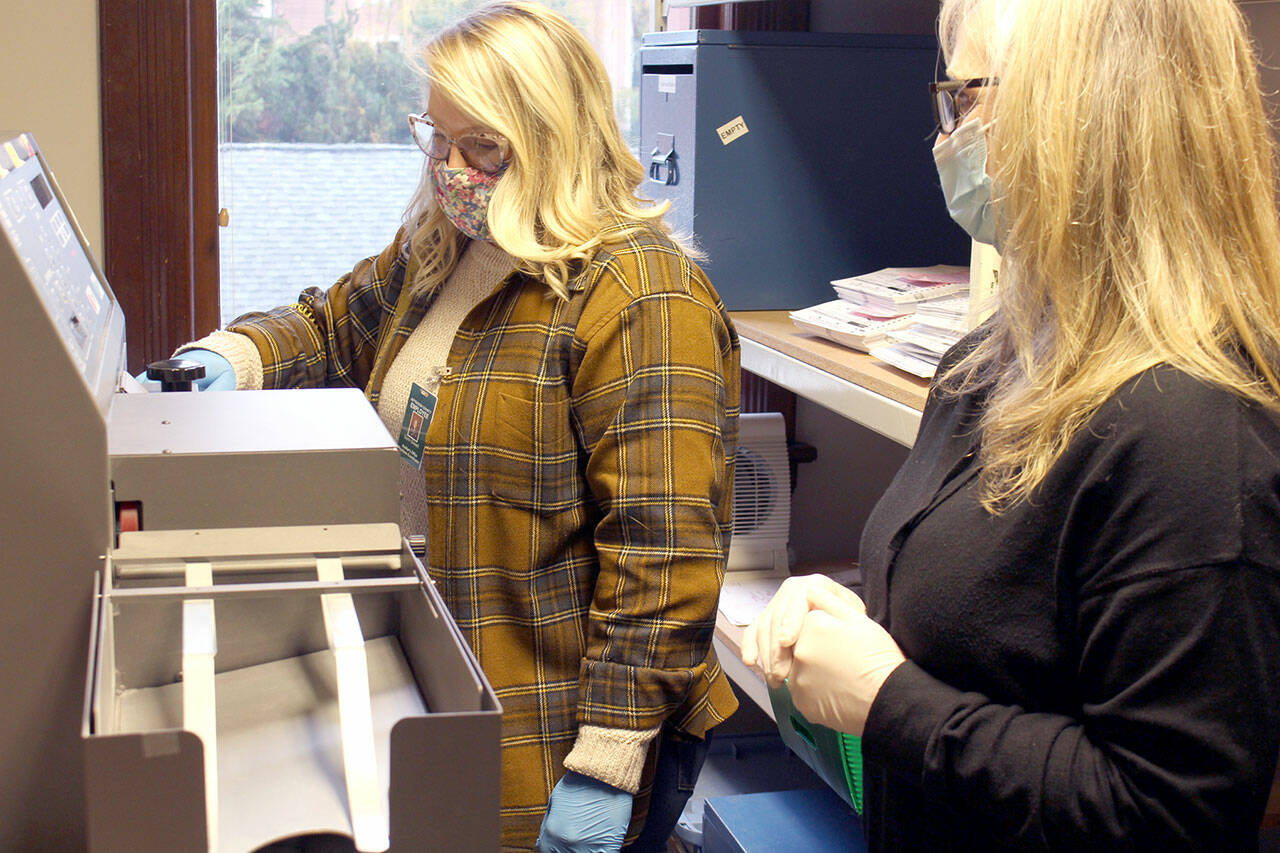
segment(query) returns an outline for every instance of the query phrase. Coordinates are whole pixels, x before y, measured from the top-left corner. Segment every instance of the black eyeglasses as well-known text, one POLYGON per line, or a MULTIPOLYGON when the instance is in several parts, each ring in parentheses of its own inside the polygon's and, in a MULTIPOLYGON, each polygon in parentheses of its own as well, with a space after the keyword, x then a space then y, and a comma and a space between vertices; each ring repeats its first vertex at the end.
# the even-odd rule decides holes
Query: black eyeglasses
POLYGON ((961 122, 967 113, 973 109, 977 102, 977 89, 998 85, 998 79, 986 77, 930 83, 929 88, 936 122, 941 133, 951 134, 961 122))
POLYGON ((437 160, 448 160, 451 146, 457 145, 467 162, 473 167, 488 173, 498 172, 509 157, 510 149, 509 141, 503 136, 496 133, 477 131, 464 134, 454 139, 441 132, 424 112, 420 115, 409 114, 408 120, 411 131, 416 143, 430 157, 437 160))

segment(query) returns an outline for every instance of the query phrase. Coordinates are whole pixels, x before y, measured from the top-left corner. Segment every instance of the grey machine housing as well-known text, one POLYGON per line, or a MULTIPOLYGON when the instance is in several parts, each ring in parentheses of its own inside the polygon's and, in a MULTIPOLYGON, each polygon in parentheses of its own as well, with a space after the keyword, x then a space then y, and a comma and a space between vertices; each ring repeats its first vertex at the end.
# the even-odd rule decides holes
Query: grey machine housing
POLYGON ((0 779, 0 850, 250 850, 284 838, 325 832, 348 836, 359 850, 490 850, 499 847, 500 704, 422 565, 398 529, 398 453, 379 418, 358 389, 125 394, 125 323, 121 310, 31 134, 0 133, 0 397, 8 402, 0 426, 0 581, 0 779))

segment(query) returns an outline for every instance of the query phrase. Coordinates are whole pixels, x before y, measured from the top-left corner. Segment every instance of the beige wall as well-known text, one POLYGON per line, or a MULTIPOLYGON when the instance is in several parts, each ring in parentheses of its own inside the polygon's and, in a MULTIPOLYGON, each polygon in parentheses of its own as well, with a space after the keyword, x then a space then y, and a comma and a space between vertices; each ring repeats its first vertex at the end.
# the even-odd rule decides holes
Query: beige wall
POLYGON ((43 150, 59 184, 97 257, 102 258, 102 176, 100 143, 98 21, 96 0, 2 0, 0 20, 0 131, 31 132, 43 150))

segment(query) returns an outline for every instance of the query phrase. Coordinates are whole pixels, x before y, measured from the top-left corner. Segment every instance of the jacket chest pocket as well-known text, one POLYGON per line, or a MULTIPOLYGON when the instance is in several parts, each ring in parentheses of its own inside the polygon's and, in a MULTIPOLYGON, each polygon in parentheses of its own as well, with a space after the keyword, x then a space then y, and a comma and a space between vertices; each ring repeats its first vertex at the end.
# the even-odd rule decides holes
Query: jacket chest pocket
POLYGON ((581 488, 578 448, 571 422, 569 400, 557 389, 489 382, 471 392, 459 386, 449 413, 447 455, 441 461, 448 474, 449 500, 465 499, 469 503, 507 504, 542 515, 568 510, 580 500, 581 488))

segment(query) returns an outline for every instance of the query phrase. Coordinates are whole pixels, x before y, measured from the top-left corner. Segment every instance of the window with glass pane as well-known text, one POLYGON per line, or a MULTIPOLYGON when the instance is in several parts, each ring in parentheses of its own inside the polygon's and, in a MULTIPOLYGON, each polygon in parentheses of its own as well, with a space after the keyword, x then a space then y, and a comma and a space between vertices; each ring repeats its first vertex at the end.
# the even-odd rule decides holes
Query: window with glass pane
MULTIPOLYGON (((440 29, 484 3, 477 0, 219 0, 219 200, 230 216, 220 235, 222 324, 245 312, 291 303, 306 286, 326 288, 360 259, 377 253, 389 243, 418 181, 424 157, 409 135, 405 115, 424 109, 424 83, 412 67, 416 50, 440 29)), ((543 0, 577 25, 600 53, 615 88, 615 103, 624 135, 638 145, 638 45, 643 32, 652 29, 654 0, 543 0)))

